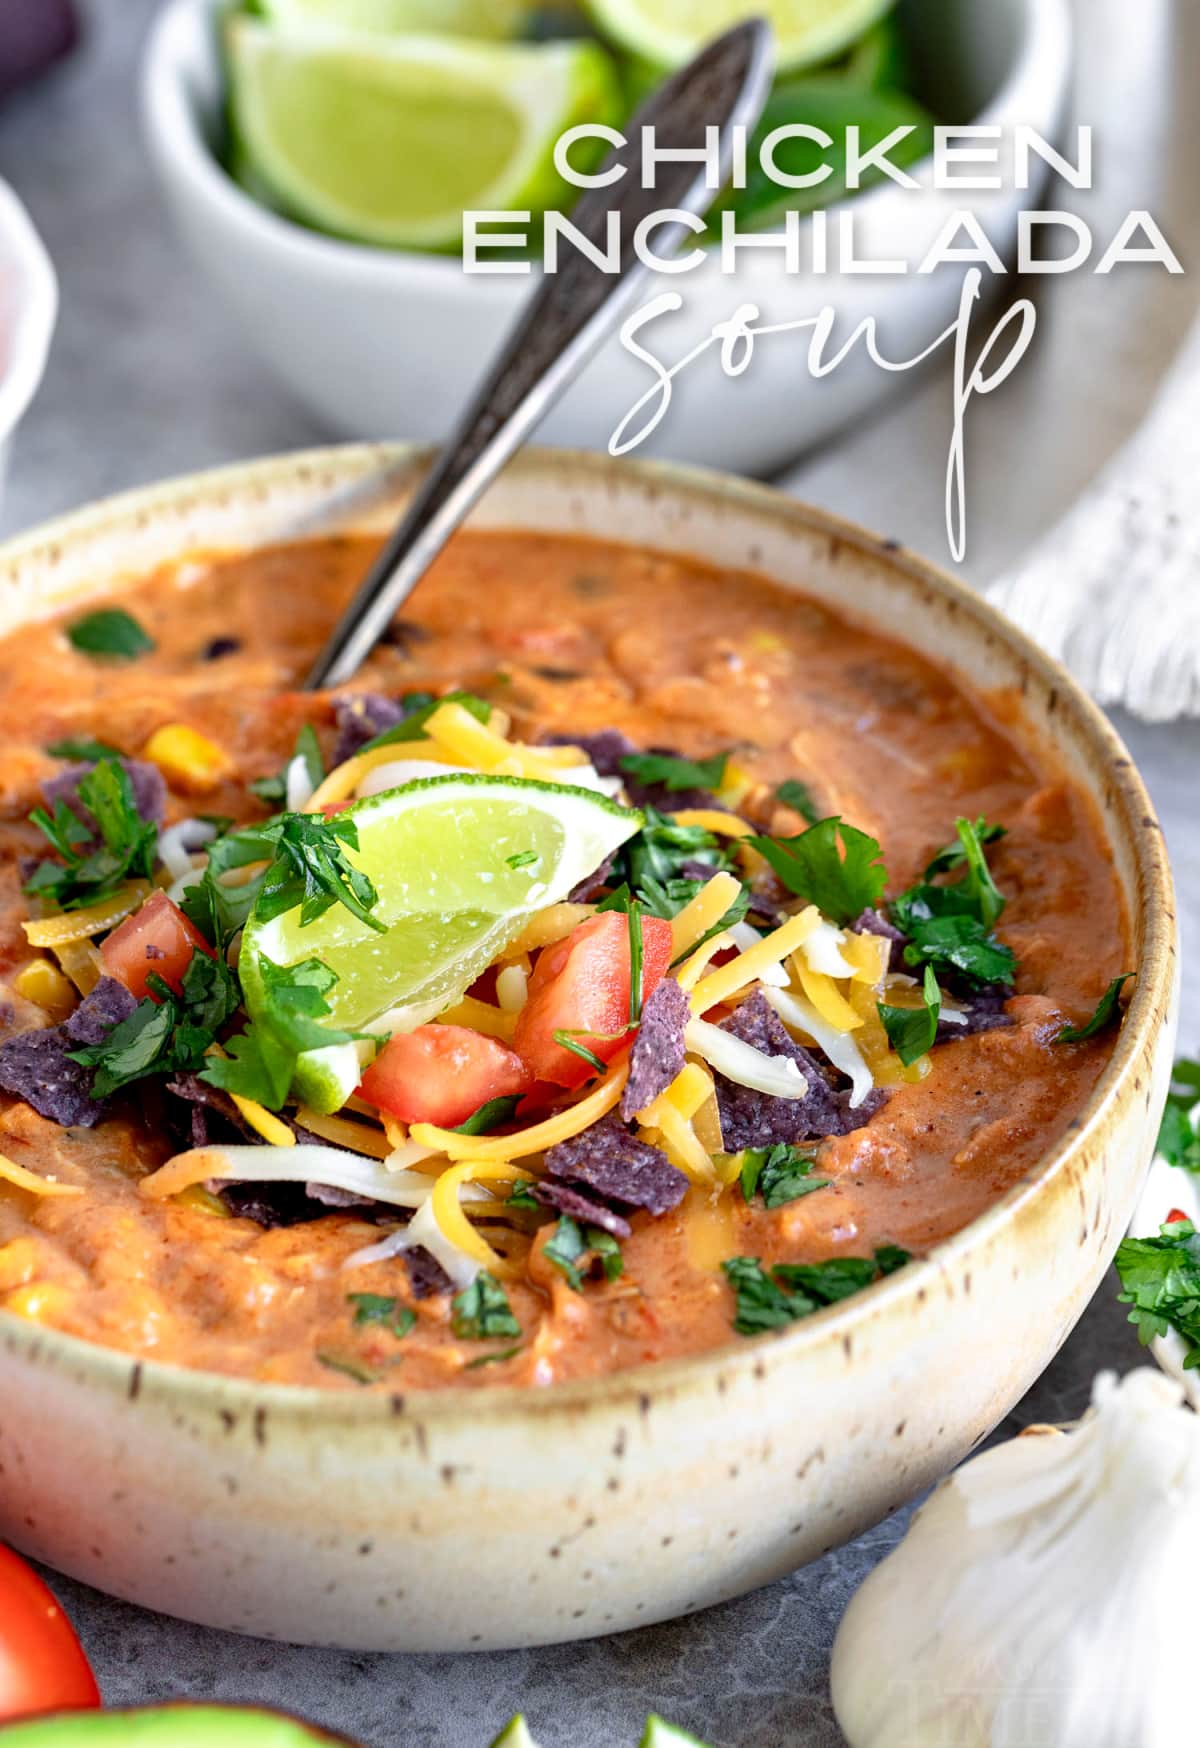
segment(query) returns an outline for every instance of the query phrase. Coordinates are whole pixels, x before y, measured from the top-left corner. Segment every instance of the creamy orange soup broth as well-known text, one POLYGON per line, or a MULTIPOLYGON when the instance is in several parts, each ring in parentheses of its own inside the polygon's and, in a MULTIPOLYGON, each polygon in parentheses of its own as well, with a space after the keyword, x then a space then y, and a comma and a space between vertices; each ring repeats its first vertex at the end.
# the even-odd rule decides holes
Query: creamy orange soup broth
MULTIPOLYGON (((870 1256, 883 1245, 920 1255, 973 1219, 1032 1169, 1078 1114, 1111 1053, 1111 1031, 1080 1045, 1054 1042, 1065 1021, 1084 1022, 1128 955, 1117 882, 1089 803, 1023 736, 1014 698, 972 696, 932 663, 759 579, 606 544, 517 533, 459 535, 353 689, 388 694, 465 689, 503 709, 523 742, 618 728, 640 747, 671 747, 694 759, 730 750, 744 784, 736 810, 759 829, 790 837, 806 823, 774 797, 781 781, 803 780, 821 817, 835 813, 881 842, 892 896, 916 881, 963 815, 1005 825, 986 853, 1006 905, 996 932, 1017 957, 1006 1026, 936 1045, 916 1067, 891 1077, 886 1104, 862 1127, 818 1145, 814 1168, 829 1186, 772 1209, 734 1189, 692 1188, 669 1214, 632 1213, 618 1279, 593 1269, 580 1292, 544 1255, 553 1209, 509 1235, 507 1297, 521 1335, 487 1342, 457 1335, 449 1290, 417 1297, 402 1256, 345 1269, 345 1262, 394 1226, 348 1209, 272 1230, 231 1214, 211 1191, 153 1201, 138 1184, 179 1149, 164 1121, 162 1085, 141 1080, 97 1128, 61 1128, 18 1097, 0 1095, 0 1152, 15 1165, 84 1192, 49 1198, 0 1182, 0 1305, 90 1341, 156 1360, 251 1378, 348 1389, 543 1385, 736 1342, 734 1294, 720 1265, 736 1255, 771 1264, 870 1256), (415 1319, 402 1339, 381 1322, 355 1322, 351 1293, 392 1299, 415 1319)), ((27 817, 60 764, 44 749, 68 737, 96 736, 134 758, 163 724, 188 724, 229 756, 228 773, 209 784, 171 782, 166 823, 199 813, 262 821, 270 810, 246 786, 286 765, 300 727, 314 723, 328 764, 335 736, 332 699, 296 687, 372 553, 370 541, 343 537, 162 570, 119 597, 155 644, 135 661, 100 661, 71 647, 61 622, 35 623, 4 640, 0 778, 0 1040, 56 1019, 17 990, 31 961, 22 870, 47 847, 27 817)))

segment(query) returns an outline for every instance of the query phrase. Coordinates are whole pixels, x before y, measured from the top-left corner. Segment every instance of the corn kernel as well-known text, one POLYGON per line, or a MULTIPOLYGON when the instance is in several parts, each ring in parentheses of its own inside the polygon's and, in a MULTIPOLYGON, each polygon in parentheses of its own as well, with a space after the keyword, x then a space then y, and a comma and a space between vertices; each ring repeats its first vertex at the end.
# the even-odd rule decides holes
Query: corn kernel
POLYGON ((22 998, 42 1008, 57 1022, 66 1019, 75 1008, 77 997, 73 985, 60 969, 46 959, 36 959, 25 966, 14 980, 13 987, 22 998))
POLYGON ((43 1321, 63 1313, 70 1304, 71 1296, 67 1289, 52 1282, 35 1282, 27 1284, 8 1294, 4 1300, 4 1309, 32 1321, 43 1321))
POLYGON ((153 733, 143 749, 143 756, 158 767, 169 781, 187 790, 204 792, 211 789, 232 773, 235 765, 224 749, 186 724, 175 723, 163 726, 153 733))
POLYGON ((0 1247, 0 1292, 7 1292, 26 1285, 36 1274, 38 1262, 38 1246, 31 1237, 20 1236, 0 1247))
POLYGON ((216 1217, 231 1218, 228 1206, 200 1184, 194 1184, 171 1198, 178 1205, 216 1217))

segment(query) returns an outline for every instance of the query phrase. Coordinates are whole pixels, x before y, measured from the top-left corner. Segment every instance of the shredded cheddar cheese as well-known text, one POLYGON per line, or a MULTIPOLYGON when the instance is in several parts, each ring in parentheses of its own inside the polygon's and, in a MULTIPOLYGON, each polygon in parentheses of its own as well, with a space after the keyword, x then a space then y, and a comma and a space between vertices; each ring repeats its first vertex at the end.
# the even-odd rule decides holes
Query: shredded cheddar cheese
POLYGON ((810 906, 769 934, 759 944, 708 975, 695 986, 692 992, 692 1013, 699 1015, 756 981, 765 967, 781 962, 796 950, 818 924, 820 917, 815 906, 810 906))
POLYGON ((259 1103, 236 1094, 230 1094, 234 1104, 245 1121, 270 1145, 282 1147, 295 1147, 297 1137, 289 1126, 259 1103))
POLYGON ((613 1067, 595 1090, 567 1109, 525 1130, 502 1136, 469 1136, 422 1123, 412 1124, 410 1140, 432 1151, 441 1152, 456 1160, 503 1160, 524 1158, 547 1149, 584 1131, 617 1105, 628 1077, 628 1065, 627 1061, 613 1067))
POLYGON ((379 1160, 386 1160, 394 1149, 385 1132, 380 1128, 353 1121, 341 1115, 327 1115, 316 1112, 303 1105, 296 1110, 296 1121, 303 1128, 336 1146, 379 1160))
POLYGON ((0 1179, 21 1190, 43 1197, 73 1197, 84 1193, 80 1186, 59 1182, 28 1170, 0 1153, 0 1179))
POLYGON ((461 1185, 483 1179, 494 1181, 511 1181, 529 1176, 526 1171, 507 1161, 472 1159, 453 1165, 436 1179, 431 1199, 433 1216, 444 1237, 474 1261, 500 1278, 511 1278, 515 1272, 511 1263, 492 1247, 466 1216, 459 1198, 461 1185))
POLYGON ((108 932, 139 907, 151 891, 150 881, 136 880, 124 884, 109 896, 90 906, 25 922, 22 926, 30 945, 55 949, 108 932))
POLYGON ((860 1028, 864 1022, 862 1018, 839 991, 833 979, 827 975, 815 972, 810 968, 802 953, 792 955, 791 963, 804 994, 818 1014, 837 1031, 846 1032, 860 1028))
POLYGON ((103 963, 99 953, 90 940, 63 943, 51 949, 61 968, 82 996, 87 995, 95 988, 103 974, 103 963))
POLYGON ((527 954, 566 938, 579 924, 595 914, 596 905, 565 902, 550 906, 534 915, 515 939, 503 952, 502 957, 506 964, 519 961, 527 954))
POLYGON ((685 809, 669 815, 673 823, 684 827, 699 828, 720 836, 739 838, 757 835, 757 828, 733 814, 714 809, 685 809))
POLYGON ((672 959, 677 960, 684 954, 724 916, 740 893, 741 883, 731 873, 721 872, 706 882, 691 900, 672 920, 672 959))
POLYGON ((676 977, 681 987, 686 991, 692 990, 714 957, 719 953, 735 946, 732 935, 726 932, 713 937, 687 959, 677 972, 676 977))
POLYGON ((517 1014, 466 995, 455 1005, 438 1016, 437 1023, 465 1027, 505 1042, 511 1041, 515 1030, 517 1014))

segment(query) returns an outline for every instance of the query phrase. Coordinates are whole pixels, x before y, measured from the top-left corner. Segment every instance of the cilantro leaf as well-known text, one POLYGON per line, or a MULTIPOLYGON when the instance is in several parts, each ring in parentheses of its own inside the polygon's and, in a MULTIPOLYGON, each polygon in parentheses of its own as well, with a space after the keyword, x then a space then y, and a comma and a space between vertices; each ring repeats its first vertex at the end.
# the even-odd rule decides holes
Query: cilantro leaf
POLYGON ((911 1261, 909 1254, 895 1245, 878 1248, 872 1258, 841 1257, 810 1265, 779 1264, 768 1272, 757 1258, 733 1257, 721 1265, 735 1296, 734 1328, 741 1334, 752 1335, 785 1326, 853 1294, 911 1261))
POLYGON ((942 1003, 941 993, 932 965, 926 964, 924 973, 923 1000, 919 1006, 903 1007, 877 1002, 877 1010, 891 1045, 905 1066, 910 1065, 931 1050, 936 1038, 942 1003))
POLYGON ((74 648, 90 656, 120 660, 131 660, 156 648, 154 641, 132 615, 122 608, 98 609, 72 623, 67 629, 67 636, 74 648))
POLYGON ((284 804, 287 796, 287 777, 290 766, 298 758, 303 758, 311 787, 315 790, 325 777, 324 763, 315 729, 310 723, 305 723, 298 732, 292 755, 281 771, 274 775, 253 780, 248 787, 260 800, 270 805, 284 804))
POLYGON ((716 835, 701 827, 679 825, 652 807, 643 807, 645 822, 640 831, 621 848, 614 863, 613 878, 615 882, 624 881, 633 892, 649 891, 654 884, 662 886, 681 877, 684 865, 690 862, 700 862, 719 872, 732 866, 733 852, 716 835))
POLYGON ((40 807, 29 816, 61 858, 61 863, 42 861, 25 886, 26 892, 51 901, 65 911, 97 903, 129 879, 151 878, 156 860, 158 836, 156 824, 143 820, 138 811, 130 778, 117 757, 104 757, 79 779, 75 792, 96 823, 94 833, 64 799, 57 802, 53 816, 40 807))
POLYGON ((326 820, 302 813, 286 814, 263 831, 274 835, 275 855, 263 878, 254 903, 255 916, 267 922, 287 911, 300 908, 300 927, 308 926, 338 902, 359 921, 377 933, 387 932, 385 923, 369 915, 379 896, 370 878, 347 859, 342 846, 358 849, 357 826, 346 816, 326 820))
POLYGON ((831 816, 792 838, 756 837, 741 840, 760 852, 789 891, 814 903, 823 914, 840 924, 848 924, 880 900, 887 878, 878 841, 861 831, 844 823, 839 816, 831 816))
POLYGON ((201 1079, 230 1093, 255 1100, 272 1110, 280 1110, 287 1100, 298 1055, 307 1051, 352 1041, 350 1033, 319 1023, 331 1011, 324 998, 337 982, 336 974, 315 958, 287 968, 262 957, 258 960, 266 997, 261 1015, 225 1044, 226 1056, 209 1058, 201 1072, 201 1079))
POLYGON ((319 1363, 330 1370, 350 1378, 361 1385, 369 1385, 380 1381, 385 1374, 382 1370, 374 1369, 352 1356, 340 1354, 329 1350, 318 1350, 315 1355, 319 1363))
POLYGON ((989 868, 979 830, 982 820, 974 825, 968 820, 961 817, 955 821, 966 869, 961 885, 962 895, 971 905, 986 929, 992 929, 1005 907, 1006 901, 996 885, 989 868))
POLYGON ((117 1023, 100 1043, 68 1052, 72 1060, 96 1070, 92 1085, 93 1096, 100 1100, 147 1076, 191 1072, 201 1067, 218 1030, 241 1000, 234 977, 225 961, 196 950, 184 974, 178 995, 153 971, 146 980, 156 999, 146 996, 126 1019, 117 1023))
POLYGON ((1188 1170, 1200 1172, 1200 1063, 1181 1058, 1175 1065, 1172 1074, 1172 1083, 1156 1143, 1156 1151, 1171 1164, 1188 1170))
POLYGON ((1134 977, 1135 973, 1125 973, 1113 979, 1101 997, 1092 1015, 1082 1026, 1064 1025, 1054 1039, 1055 1044, 1083 1042, 1092 1039, 1113 1025, 1121 1022, 1123 1015, 1119 1000, 1121 991, 1125 983, 1134 977))
POLYGON ((475 695, 464 691, 453 691, 443 696, 424 693, 408 693, 400 702, 412 707, 400 722, 371 739, 359 751, 364 752, 380 747, 423 738, 428 719, 445 703, 458 703, 479 721, 486 724, 493 710, 491 705, 475 695))
POLYGON ((399 1340, 404 1338, 415 1327, 416 1315, 410 1308, 402 1306, 396 1298, 368 1293, 352 1293, 347 1296, 347 1302, 356 1308, 353 1321, 356 1326, 380 1324, 399 1340))
POLYGON ((810 790, 806 784, 796 779, 787 779, 776 788, 776 797, 779 802, 800 814, 811 827, 817 825, 821 817, 810 790))
POLYGON ((829 1186, 831 1180, 811 1177, 816 1155, 816 1149, 802 1149, 783 1142, 768 1148, 745 1149, 741 1156, 742 1163, 740 1177, 743 1199, 749 1203, 757 1192, 761 1192, 765 1206, 769 1209, 778 1208, 815 1191, 829 1186))
POLYGON ((97 739, 87 737, 79 738, 68 737, 49 744, 45 750, 51 757, 68 762, 95 762, 107 757, 120 758, 119 749, 97 739))
POLYGON ((962 828, 968 826, 978 846, 998 841, 1008 835, 1008 828, 998 824, 990 823, 982 815, 977 817, 973 825, 964 820, 957 821, 958 840, 939 851, 925 868, 924 880, 928 882, 963 865, 968 856, 962 828))
POLYGON ((531 1212, 541 1212, 541 1207, 533 1193, 534 1179, 523 1179, 515 1181, 508 1197, 508 1206, 531 1212))
POLYGON ((515 1096, 500 1096, 487 1101, 460 1125, 455 1126, 454 1132, 466 1135, 484 1134, 512 1120, 520 1099, 515 1096))
POLYGON ((521 1326, 513 1314, 504 1288, 489 1272, 481 1271, 470 1285, 454 1297, 452 1304, 452 1325, 454 1334, 461 1339, 477 1340, 516 1337, 522 1334, 521 1326))
POLYGON ((595 1226, 583 1226, 570 1216, 562 1215, 543 1248, 544 1257, 563 1273, 572 1289, 581 1293, 584 1283, 584 1271, 580 1265, 593 1257, 599 1262, 606 1278, 611 1281, 621 1277, 624 1265, 618 1242, 612 1235, 595 1226))
POLYGON ((958 972, 976 984, 999 984, 1010 986, 1015 982, 1016 961, 1012 950, 994 937, 977 918, 965 914, 922 918, 911 913, 908 922, 899 924, 910 937, 904 953, 905 962, 914 966, 926 965, 958 972))
POLYGON ((1123 1287, 1117 1301, 1133 1307, 1128 1319, 1137 1329, 1142 1346, 1174 1329, 1189 1345, 1184 1365, 1187 1370, 1200 1366, 1200 1237, 1191 1221, 1179 1221, 1161 1227, 1158 1238, 1125 1238, 1118 1247, 1115 1263, 1123 1287))
POLYGON ((202 875, 184 890, 179 904, 183 912, 213 946, 223 952, 234 934, 243 927, 255 905, 267 869, 240 885, 226 885, 222 876, 258 863, 270 864, 275 852, 275 826, 271 823, 225 833, 207 846, 207 865, 202 875))
POLYGON ((515 871, 523 867, 535 865, 540 859, 538 852, 530 850, 515 853, 505 858, 506 864, 509 868, 515 871))
POLYGON ((652 753, 629 754, 619 761, 621 771, 645 787, 663 786, 668 792, 680 792, 695 789, 713 792, 723 783, 729 752, 717 754, 706 760, 694 761, 670 755, 652 753))

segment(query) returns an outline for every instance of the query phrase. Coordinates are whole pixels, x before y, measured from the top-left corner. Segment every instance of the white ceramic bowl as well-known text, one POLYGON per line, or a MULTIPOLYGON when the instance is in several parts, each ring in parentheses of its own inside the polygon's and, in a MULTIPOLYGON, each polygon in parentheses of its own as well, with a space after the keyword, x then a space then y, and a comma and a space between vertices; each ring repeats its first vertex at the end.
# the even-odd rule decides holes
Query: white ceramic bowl
MULTIPOLYGON (((389 1650, 481 1650, 590 1636, 687 1613, 775 1578, 851 1536, 940 1477, 1001 1419, 1047 1364, 1094 1293, 1138 1197, 1170 1073, 1178 989, 1173 898, 1162 837, 1137 774, 1107 721, 1065 674, 964 586, 858 529, 760 487, 679 469, 537 450, 518 456, 472 517, 474 525, 609 538, 767 575, 955 669, 969 685, 1021 694, 1026 730, 1091 797, 1130 915, 1138 980, 1112 1059, 1070 1130, 987 1212, 930 1254, 848 1301, 775 1333, 685 1358, 547 1388, 355 1395, 191 1372, 90 1345, 0 1310, 0 1538, 92 1584, 161 1611, 258 1635, 389 1650)), ((360 447, 261 461, 150 488, 61 520, 0 548, 0 632, 188 554, 243 550, 318 531, 381 532, 393 522, 428 458, 360 447)))
POLYGON ((41 381, 56 319, 58 298, 56 277, 47 253, 26 210, 8 183, 0 179, 0 507, 2 502, 13 433, 29 405, 41 381))
MULTIPOLYGON (((221 0, 171 0, 152 34, 144 63, 143 102, 148 143, 176 220, 200 271, 210 277, 255 347, 299 397, 340 435, 441 441, 531 288, 530 278, 466 276, 455 258, 387 252, 326 238, 259 207, 225 173, 212 153, 223 101, 213 14, 221 0)), ((644 451, 747 473, 773 472, 885 397, 898 381, 860 356, 817 383, 807 376, 805 334, 768 339, 744 376, 730 382, 711 353, 678 379, 674 406, 644 451)), ((1052 137, 1059 123, 1071 64, 1071 30, 1065 0, 903 0, 931 78, 950 116, 1005 128, 1024 122, 1052 137)), ((720 274, 719 262, 663 283, 685 297, 685 309, 658 333, 668 359, 684 356, 742 303, 754 303, 771 323, 814 317, 827 302, 837 308, 841 336, 873 313, 890 357, 912 358, 954 319, 961 291, 961 267, 922 277, 786 277, 773 252, 748 255, 735 279, 720 274)), ((1037 191, 935 192, 929 161, 916 171, 924 186, 919 194, 884 183, 856 202, 861 258, 920 261, 952 211, 969 204, 1002 254, 1012 247, 1019 210, 1037 205, 1037 191)), ((614 339, 540 431, 542 440, 579 447, 604 446, 626 412, 651 383, 648 372, 614 339)))

